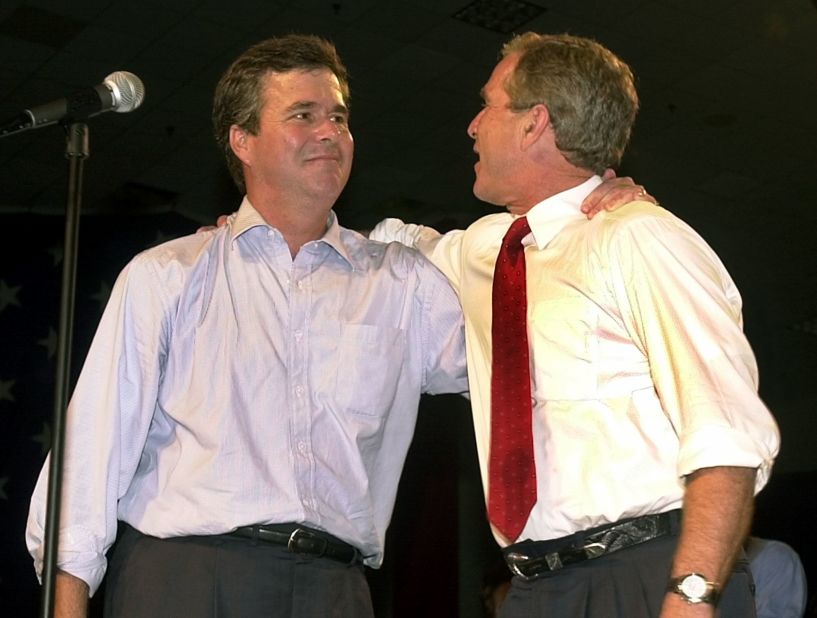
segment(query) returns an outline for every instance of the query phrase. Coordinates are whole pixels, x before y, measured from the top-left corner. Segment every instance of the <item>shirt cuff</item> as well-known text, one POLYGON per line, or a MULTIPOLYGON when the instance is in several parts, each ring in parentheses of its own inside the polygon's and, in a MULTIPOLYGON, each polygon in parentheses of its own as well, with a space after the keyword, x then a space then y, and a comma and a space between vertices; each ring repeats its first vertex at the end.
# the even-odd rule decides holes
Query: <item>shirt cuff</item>
MULTIPOLYGON (((107 568, 107 561, 104 555, 89 551, 76 551, 64 548, 76 543, 79 536, 87 538, 87 534, 61 530, 58 542, 62 549, 59 550, 57 558, 57 568, 70 574, 84 581, 89 586, 89 598, 97 591, 101 584, 107 568)), ((42 573, 44 565, 44 543, 38 539, 33 538, 30 532, 27 532, 27 539, 30 551, 34 560, 34 567, 38 579, 42 584, 42 573)))
POLYGON ((688 433, 682 440, 678 462, 679 476, 684 477, 702 468, 726 466, 753 468, 757 470, 754 490, 756 495, 767 484, 779 446, 779 434, 776 427, 770 427, 769 431, 757 438, 751 436, 730 426, 710 426, 688 433))

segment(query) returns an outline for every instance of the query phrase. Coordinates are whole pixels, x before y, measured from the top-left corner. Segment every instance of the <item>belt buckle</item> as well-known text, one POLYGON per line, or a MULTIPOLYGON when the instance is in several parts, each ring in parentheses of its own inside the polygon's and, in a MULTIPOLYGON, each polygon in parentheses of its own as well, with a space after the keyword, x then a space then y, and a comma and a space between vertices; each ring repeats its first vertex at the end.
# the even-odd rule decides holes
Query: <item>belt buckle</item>
POLYGON ((291 534, 287 543, 287 550, 293 553, 302 553, 316 555, 320 557, 324 556, 327 551, 329 543, 327 539, 318 536, 307 530, 300 528, 296 528, 291 534), (296 546, 301 539, 313 541, 322 541, 322 549, 319 551, 308 552, 310 551, 298 551, 296 546))
POLYGON ((522 570, 521 566, 530 561, 530 557, 521 553, 513 552, 509 552, 505 557, 506 563, 513 574, 526 581, 534 579, 522 570))

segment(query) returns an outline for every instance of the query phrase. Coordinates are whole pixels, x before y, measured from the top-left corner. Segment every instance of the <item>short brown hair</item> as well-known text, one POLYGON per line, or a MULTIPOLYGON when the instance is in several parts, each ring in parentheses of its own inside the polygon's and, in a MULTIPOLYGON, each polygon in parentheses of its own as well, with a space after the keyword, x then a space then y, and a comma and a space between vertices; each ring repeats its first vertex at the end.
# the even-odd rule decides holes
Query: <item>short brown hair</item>
POLYGON ((242 193, 246 190, 241 162, 234 154, 230 145, 230 126, 235 125, 252 134, 258 134, 260 119, 260 113, 265 102, 263 96, 264 78, 271 72, 281 73, 302 70, 328 69, 338 78, 345 105, 349 107, 350 96, 347 71, 332 43, 314 35, 292 34, 268 39, 250 47, 235 60, 219 80, 215 90, 212 117, 215 139, 225 155, 228 169, 234 181, 242 193))
POLYGON ((606 48, 590 39, 565 34, 545 35, 529 32, 515 37, 502 48, 502 57, 517 53, 520 60, 505 85, 513 110, 522 111, 541 103, 547 107, 556 138, 556 145, 571 164, 600 173, 609 167, 616 167, 620 162, 629 139, 638 108, 638 100, 632 72, 627 64, 606 48))

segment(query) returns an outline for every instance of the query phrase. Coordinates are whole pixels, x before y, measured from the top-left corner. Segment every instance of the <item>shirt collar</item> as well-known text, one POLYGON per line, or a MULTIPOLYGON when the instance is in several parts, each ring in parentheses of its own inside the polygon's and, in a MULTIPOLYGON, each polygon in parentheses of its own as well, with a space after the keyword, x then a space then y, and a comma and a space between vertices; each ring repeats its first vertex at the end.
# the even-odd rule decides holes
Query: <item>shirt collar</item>
MULTIPOLYGON (((280 231, 268 224, 245 196, 238 211, 228 216, 228 223, 230 227, 230 240, 232 244, 237 238, 252 228, 261 226, 280 231)), ((327 219, 326 230, 323 236, 316 241, 324 243, 330 247, 354 269, 354 263, 351 257, 351 253, 341 239, 341 229, 334 211, 330 211, 327 219)))
POLYGON ((572 188, 547 198, 530 209, 526 214, 537 248, 541 250, 570 222, 586 216, 580 209, 582 201, 603 181, 598 175, 594 175, 584 182, 572 188))

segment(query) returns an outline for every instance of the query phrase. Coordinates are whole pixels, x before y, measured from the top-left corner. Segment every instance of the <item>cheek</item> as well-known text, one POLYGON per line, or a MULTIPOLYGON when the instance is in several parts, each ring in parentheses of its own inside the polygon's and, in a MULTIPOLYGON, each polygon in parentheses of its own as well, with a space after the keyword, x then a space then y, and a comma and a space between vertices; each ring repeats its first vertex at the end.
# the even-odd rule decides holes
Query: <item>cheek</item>
POLYGON ((354 152, 354 140, 351 133, 346 133, 339 136, 338 141, 339 146, 343 154, 349 163, 351 162, 351 158, 354 152))

